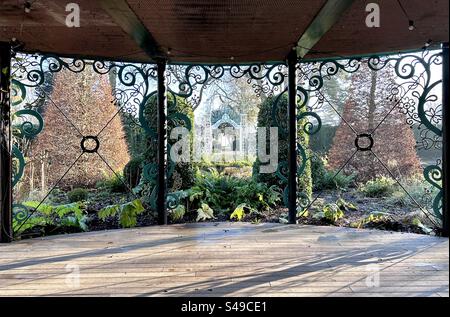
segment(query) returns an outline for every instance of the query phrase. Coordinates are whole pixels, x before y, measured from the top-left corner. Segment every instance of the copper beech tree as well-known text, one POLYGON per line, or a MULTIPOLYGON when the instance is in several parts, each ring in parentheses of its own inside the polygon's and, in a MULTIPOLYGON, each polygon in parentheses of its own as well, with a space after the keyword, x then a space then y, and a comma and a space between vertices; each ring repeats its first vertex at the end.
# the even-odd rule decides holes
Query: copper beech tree
MULTIPOLYGON (((421 171, 420 162, 415 147, 416 143, 413 131, 407 122, 407 116, 397 104, 399 96, 393 93, 398 85, 395 81, 394 70, 390 67, 386 67, 382 70, 374 71, 370 69, 365 65, 361 65, 360 70, 352 75, 349 95, 345 102, 341 120, 334 137, 332 146, 328 153, 329 168, 336 170, 340 168, 347 162, 343 173, 355 173, 358 181, 365 181, 380 176, 390 176, 386 166, 395 177, 410 177, 421 171), (355 144, 356 134, 369 133, 373 139, 372 151, 360 151, 356 152, 357 148, 355 144), (354 158, 348 161, 355 152, 354 158)), ((366 149, 370 146, 370 139, 362 136, 359 140, 359 147, 366 149)))
MULTIPOLYGON (((118 107, 112 101, 111 87, 108 76, 97 74, 87 69, 79 73, 63 70, 55 74, 51 91, 42 110, 45 124, 43 130, 33 142, 30 153, 30 163, 27 167, 26 175, 30 182, 30 187, 44 190, 56 184, 61 177, 71 168, 58 184, 61 188, 82 187, 88 187, 105 178, 114 176, 110 168, 120 173, 129 159, 128 149, 118 107), (98 153, 83 153, 81 143, 83 136, 95 136, 98 135, 99 144, 98 153), (70 168, 75 161, 77 162, 70 168)), ((87 148, 94 149, 95 141, 89 140, 84 143, 87 148)))

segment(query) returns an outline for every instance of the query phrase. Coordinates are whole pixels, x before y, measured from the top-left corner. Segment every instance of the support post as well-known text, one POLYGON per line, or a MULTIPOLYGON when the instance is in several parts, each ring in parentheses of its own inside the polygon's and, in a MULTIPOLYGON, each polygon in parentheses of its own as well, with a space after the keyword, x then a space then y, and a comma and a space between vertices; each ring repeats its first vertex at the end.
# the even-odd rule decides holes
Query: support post
POLYGON ((158 167, 157 184, 158 188, 157 197, 157 203, 158 223, 161 225, 167 224, 166 196, 167 178, 166 172, 167 162, 167 94, 166 71, 166 60, 158 60, 157 63, 157 128, 158 140, 157 159, 158 167))
POLYGON ((297 106, 296 71, 297 57, 295 51, 292 50, 288 57, 288 143, 288 166, 289 170, 288 179, 288 220, 290 224, 296 224, 297 204, 297 160, 297 106))
POLYGON ((442 136, 443 152, 442 169, 443 173, 442 178, 443 198, 442 211, 442 235, 449 238, 449 221, 448 204, 450 203, 449 196, 449 189, 448 191, 450 173, 448 161, 449 157, 448 152, 450 148, 448 144, 448 137, 450 134, 450 123, 449 118, 450 114, 449 95, 449 42, 442 44, 443 57, 442 70, 443 71, 442 76, 443 80, 442 91, 443 94, 442 99, 443 121, 442 122, 442 136))
POLYGON ((10 77, 11 55, 11 48, 10 43, 0 42, 0 208, 1 206, 0 213, 0 242, 11 242, 12 238, 12 165, 10 131, 10 77))

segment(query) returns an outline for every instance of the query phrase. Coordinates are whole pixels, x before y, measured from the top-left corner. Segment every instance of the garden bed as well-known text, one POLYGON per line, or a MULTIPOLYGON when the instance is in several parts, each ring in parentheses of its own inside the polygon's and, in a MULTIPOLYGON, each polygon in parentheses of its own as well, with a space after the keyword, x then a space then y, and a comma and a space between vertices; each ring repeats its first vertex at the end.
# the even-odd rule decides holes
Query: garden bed
MULTIPOLYGON (((324 170, 321 176, 313 176, 313 189, 308 206, 298 207, 297 214, 298 223, 302 224, 359 228, 368 228, 425 234, 437 234, 435 224, 421 206, 429 206, 432 193, 427 188, 422 178, 418 177, 403 180, 403 186, 399 186, 397 182, 387 177, 374 178, 364 183, 355 183, 352 175, 335 177, 333 171, 324 170)), ((196 169, 192 176, 193 182, 188 188, 168 191, 168 215, 169 223, 185 223, 207 221, 238 221, 256 223, 268 222, 273 223, 288 223, 288 210, 284 207, 283 188, 268 179, 262 179, 251 175, 249 164, 241 166, 224 166, 221 170, 208 166, 196 169)), ((148 226, 157 224, 157 216, 148 192, 134 190, 130 192, 119 179, 106 179, 92 188, 56 189, 40 203, 42 197, 29 195, 29 200, 20 203, 30 211, 36 210, 23 227, 15 226, 16 231, 21 238, 25 238, 65 233, 148 226)))
MULTIPOLYGON (((435 234, 428 226, 427 218, 419 209, 406 206, 395 206, 384 198, 376 198, 366 197, 355 189, 351 189, 344 193, 329 190, 313 194, 313 198, 319 196, 310 207, 308 212, 301 213, 297 223, 322 226, 332 226, 375 229, 424 234, 435 234), (346 207, 342 208, 342 216, 334 220, 321 216, 324 206, 335 203, 340 200, 352 208, 346 207)), ((103 218, 99 217, 99 211, 108 206, 125 200, 126 196, 123 192, 110 195, 105 200, 105 195, 101 194, 101 202, 98 197, 98 192, 92 190, 89 194, 90 202, 85 205, 86 219, 84 220, 86 227, 71 225, 58 225, 51 223, 44 225, 37 225, 23 231, 20 236, 23 239, 49 235, 116 229, 123 227, 120 222, 119 217, 111 216, 103 218)), ((273 223, 287 223, 288 208, 276 207, 261 211, 245 212, 240 221, 254 223, 268 222, 273 223)), ((156 225, 157 221, 154 213, 144 212, 136 215, 136 227, 156 225)), ((230 220, 230 212, 216 213, 213 218, 202 220, 208 222, 220 222, 238 221, 234 219, 230 220)), ((180 219, 169 221, 173 223, 190 223, 197 222, 197 214, 193 212, 186 212, 184 216, 180 219)), ((62 194, 57 194, 61 198, 62 194)))

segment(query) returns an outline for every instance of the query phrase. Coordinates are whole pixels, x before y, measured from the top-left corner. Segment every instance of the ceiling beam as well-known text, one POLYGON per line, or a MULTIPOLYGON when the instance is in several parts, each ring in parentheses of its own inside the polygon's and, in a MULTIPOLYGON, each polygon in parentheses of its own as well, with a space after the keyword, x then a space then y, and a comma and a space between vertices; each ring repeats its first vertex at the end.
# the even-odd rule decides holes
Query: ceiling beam
POLYGON ((166 57, 149 31, 141 21, 125 0, 98 0, 101 6, 123 30, 126 33, 139 45, 151 59, 165 58, 166 57))
POLYGON ((331 28, 339 19, 348 8, 353 4, 354 0, 328 0, 323 6, 310 24, 297 43, 296 52, 298 58, 303 58, 319 41, 331 28))

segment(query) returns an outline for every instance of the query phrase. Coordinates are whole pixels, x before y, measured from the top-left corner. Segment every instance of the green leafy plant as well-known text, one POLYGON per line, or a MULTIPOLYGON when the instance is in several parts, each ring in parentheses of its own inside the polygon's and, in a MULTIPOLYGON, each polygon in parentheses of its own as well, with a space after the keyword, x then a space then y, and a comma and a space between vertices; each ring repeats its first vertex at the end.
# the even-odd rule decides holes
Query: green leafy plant
POLYGON ((230 216, 230 220, 234 219, 235 218, 238 220, 236 221, 240 221, 244 218, 246 210, 251 211, 252 211, 252 208, 248 207, 245 203, 241 203, 243 204, 238 205, 230 216))
POLYGON ((75 202, 87 200, 88 196, 88 190, 83 188, 75 188, 67 193, 67 196, 70 202, 75 202))
POLYGON ((251 209, 264 210, 276 205, 281 199, 281 195, 276 186, 269 186, 263 183, 258 183, 254 178, 240 178, 218 173, 216 169, 211 168, 208 172, 197 172, 195 185, 188 190, 189 202, 200 207, 203 202, 207 204, 216 211, 220 213, 226 213, 230 214, 241 204, 245 204, 251 209), (225 199, 230 196, 234 199, 225 199))
POLYGON ((428 197, 432 196, 435 197, 438 193, 439 189, 433 186, 425 180, 423 176, 414 176, 416 177, 406 178, 401 180, 404 190, 400 186, 396 186, 396 190, 390 196, 385 199, 386 203, 393 206, 410 207, 416 208, 417 206, 416 202, 422 206, 426 206, 429 204, 428 197))
POLYGON ((196 185, 187 190, 187 195, 189 199, 189 202, 193 203, 195 201, 200 201, 204 194, 204 192, 202 188, 200 186, 196 185))
POLYGON ((223 161, 216 162, 212 162, 208 160, 203 157, 201 161, 195 165, 200 169, 207 170, 211 168, 215 168, 215 169, 219 168, 232 167, 251 167, 253 164, 253 162, 249 160, 240 160, 228 162, 221 162, 223 161))
POLYGON ((297 211, 297 217, 300 218, 302 217, 307 218, 309 215, 309 210, 305 209, 301 209, 297 211))
POLYGON ((96 188, 102 190, 107 191, 113 193, 122 193, 127 191, 127 188, 121 175, 117 174, 117 176, 115 175, 110 176, 106 175, 105 176, 103 180, 97 182, 96 184, 96 188))
POLYGON ((125 166, 123 171, 124 179, 131 189, 137 186, 139 182, 141 176, 143 163, 143 159, 142 156, 140 156, 130 160, 125 166))
POLYGON ((315 212, 312 216, 312 218, 317 219, 321 219, 325 218, 324 212, 322 211, 317 211, 319 212, 315 212))
POLYGON ((201 221, 210 219, 214 219, 214 212, 207 204, 203 203, 202 203, 200 208, 197 209, 197 216, 196 221, 201 221))
POLYGON ((279 223, 284 224, 288 224, 289 222, 288 218, 288 214, 286 213, 282 213, 279 217, 278 219, 279 223))
POLYGON ((324 170, 323 174, 319 174, 315 180, 314 187, 315 190, 334 190, 332 189, 346 190, 353 185, 355 179, 355 175, 351 174, 352 175, 346 175, 341 172, 336 174, 336 172, 331 170, 324 170))
POLYGON ((397 190, 396 181, 391 178, 382 176, 382 177, 377 178, 367 181, 364 185, 360 186, 359 191, 363 193, 368 197, 389 197, 397 190))
POLYGON ((422 223, 419 218, 414 218, 412 224, 420 228, 424 233, 429 234, 434 230, 430 228, 422 223))
POLYGON ((389 213, 380 211, 372 211, 371 213, 356 223, 355 225, 357 228, 361 228, 366 225, 370 223, 379 223, 388 219, 390 215, 389 213))
POLYGON ((116 204, 107 206, 102 209, 98 212, 99 219, 105 220, 109 217, 117 216, 119 220, 120 225, 125 228, 134 227, 137 223, 137 216, 145 211, 141 199, 135 199, 133 201, 121 204, 116 204))
POLYGON ((27 207, 31 210, 35 210, 35 211, 47 216, 51 215, 52 211, 53 213, 54 206, 49 204, 42 203, 38 201, 26 201, 21 204, 27 207))
POLYGON ((215 168, 209 168, 207 172, 197 170, 195 180, 195 184, 191 188, 177 192, 178 201, 186 207, 185 213, 191 210, 203 210, 204 204, 213 210, 215 214, 220 214, 229 216, 233 215, 233 219, 241 220, 244 216, 240 214, 242 208, 251 214, 274 207, 281 201, 281 194, 276 185, 270 186, 263 183, 258 183, 254 178, 248 177, 241 178, 223 174, 218 172, 215 168))
POLYGON ((336 204, 340 209, 344 211, 351 210, 356 211, 358 209, 356 205, 350 202, 345 201, 343 198, 339 198, 336 202, 336 204))
POLYGON ((31 215, 25 222, 18 221, 15 216, 13 219, 13 227, 18 235, 24 232, 38 227, 42 228, 42 233, 44 233, 46 227, 55 227, 54 231, 68 227, 74 228, 80 231, 87 231, 88 229, 87 223, 88 219, 84 204, 79 202, 59 205, 53 205, 37 202, 39 201, 26 201, 21 204, 28 209, 31 215))
POLYGON ((185 214, 186 210, 186 208, 182 205, 178 205, 173 209, 169 211, 169 215, 173 221, 178 221, 182 220, 185 214))
POLYGON ((54 222, 51 218, 36 215, 32 215, 30 218, 23 223, 19 223, 15 220, 13 220, 13 227, 16 235, 21 235, 26 232, 35 230, 39 228, 42 235, 46 234, 45 233, 45 228, 49 226, 54 226, 54 222))
POLYGON ((344 217, 344 211, 336 204, 328 204, 324 206, 323 210, 323 214, 324 218, 334 223, 335 222, 344 217))

